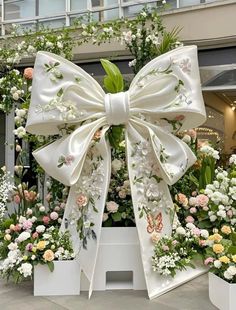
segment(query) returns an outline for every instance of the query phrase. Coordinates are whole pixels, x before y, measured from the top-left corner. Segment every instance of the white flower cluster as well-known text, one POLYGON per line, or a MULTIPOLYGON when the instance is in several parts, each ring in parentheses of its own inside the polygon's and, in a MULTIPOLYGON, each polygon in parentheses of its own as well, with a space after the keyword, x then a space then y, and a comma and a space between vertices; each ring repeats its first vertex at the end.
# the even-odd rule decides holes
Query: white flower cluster
POLYGON ((14 119, 17 126, 19 126, 26 122, 27 116, 27 109, 20 109, 16 108, 15 111, 15 115, 16 115, 14 119))
POLYGON ((229 160, 229 164, 232 165, 236 165, 236 154, 235 154, 231 155, 231 156, 229 160))
POLYGON ((5 214, 6 210, 6 205, 9 198, 9 195, 12 191, 14 187, 14 185, 10 180, 10 173, 8 172, 4 172, 0 178, 0 221, 1 221, 5 214))
POLYGON ((229 266, 225 272, 224 271, 224 275, 225 279, 230 280, 234 279, 233 278, 236 274, 236 267, 234 266, 229 266))
POLYGON ((231 222, 231 225, 235 225, 236 221, 236 207, 235 209, 236 201, 236 178, 230 178, 227 171, 220 168, 216 169, 216 179, 213 183, 206 186, 205 193, 210 199, 210 204, 217 206, 217 210, 212 209, 208 213, 211 221, 214 222, 217 220, 221 220, 223 219, 227 222, 231 222))
POLYGON ((66 250, 62 247, 59 247, 57 251, 55 253, 55 258, 57 258, 59 260, 69 260, 75 257, 75 255, 73 252, 71 255, 70 251, 66 250))
POLYGON ((23 259, 21 252, 19 249, 13 249, 8 252, 8 256, 7 257, 2 263, 0 267, 1 274, 2 273, 6 273, 10 270, 14 268, 16 266, 20 264, 23 259))
POLYGON ((200 148, 200 152, 201 152, 209 156, 211 156, 215 159, 217 160, 221 157, 219 157, 219 152, 210 146, 209 145, 205 145, 200 148))
POLYGON ((17 101, 22 97, 20 96, 24 95, 24 90, 20 89, 17 89, 15 86, 11 88, 10 92, 12 96, 12 98, 16 101, 17 101))
POLYGON ((135 172, 133 183, 135 183, 139 196, 138 200, 140 209, 144 206, 154 211, 158 211, 159 208, 166 207, 172 207, 168 200, 163 193, 162 184, 160 176, 160 172, 158 167, 149 141, 144 141, 139 143, 134 144, 133 149, 132 162, 132 166, 135 172))
POLYGON ((166 276, 171 275, 171 273, 170 269, 175 268, 178 261, 180 260, 180 256, 176 253, 172 253, 170 256, 169 254, 159 257, 155 256, 155 257, 153 260, 153 270, 156 271, 162 275, 166 276))

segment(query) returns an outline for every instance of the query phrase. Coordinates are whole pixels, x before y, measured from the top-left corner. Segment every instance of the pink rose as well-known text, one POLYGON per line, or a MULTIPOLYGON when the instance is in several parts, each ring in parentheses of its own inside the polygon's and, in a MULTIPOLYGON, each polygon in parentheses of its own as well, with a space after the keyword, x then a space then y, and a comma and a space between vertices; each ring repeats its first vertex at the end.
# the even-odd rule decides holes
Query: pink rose
POLYGON ((50 220, 51 219, 47 216, 43 216, 43 220, 42 218, 44 224, 47 225, 49 224, 50 220))
POLYGON ((24 74, 25 79, 32 80, 33 76, 33 68, 29 67, 27 68, 25 68, 24 72, 23 76, 24 74))
POLYGON ((187 216, 185 220, 187 223, 194 223, 195 220, 194 219, 192 216, 187 216))
POLYGON ((57 220, 59 216, 57 212, 54 211, 50 213, 50 218, 53 220, 57 220))
POLYGON ((201 194, 196 197, 197 206, 198 206, 202 207, 207 206, 208 202, 209 202, 209 198, 205 195, 203 194, 201 194))
POLYGON ((177 115, 175 118, 175 120, 180 121, 184 120, 185 118, 185 116, 183 115, 177 115))
POLYGON ((172 243, 174 246, 179 243, 178 242, 177 240, 173 240, 172 243))
POLYGON ((14 202, 17 204, 19 204, 21 201, 21 199, 19 195, 15 195, 13 198, 14 202))
POLYGON ((73 155, 69 155, 65 157, 65 163, 67 166, 71 165, 74 160, 74 156, 73 155))
POLYGON ((195 191, 193 191, 192 194, 193 197, 197 196, 197 192, 195 191))
POLYGON ((77 203, 79 207, 85 207, 87 205, 88 201, 88 199, 86 195, 82 194, 81 194, 77 197, 76 202, 77 203))
POLYGON ((187 131, 187 133, 195 142, 197 135, 197 134, 196 130, 192 129, 191 129, 187 131))
POLYGON ((206 246, 206 240, 199 240, 199 245, 202 246, 206 246))
POLYGON ((190 210, 189 210, 191 214, 193 214, 197 212, 197 209, 195 207, 191 207, 190 210))
POLYGON ((108 212, 113 213, 117 212, 119 206, 118 205, 118 204, 113 201, 110 201, 106 203, 106 208, 108 212))
POLYGON ((22 225, 16 224, 14 230, 16 232, 17 232, 21 231, 22 227, 20 226, 22 225))
POLYGON ((198 228, 194 228, 193 230, 192 228, 192 233, 196 236, 200 236, 201 232, 202 231, 198 228))
POLYGON ((32 238, 35 239, 37 239, 39 235, 37 234, 39 233, 35 232, 32 234, 32 238))
POLYGON ((162 247, 163 251, 169 251, 169 247, 167 245, 163 245, 162 247))
POLYGON ((215 258, 209 257, 205 259, 204 264, 205 265, 207 266, 209 263, 213 263, 214 259, 215 258))
POLYGON ((30 220, 27 220, 23 222, 23 229, 26 230, 31 229, 33 224, 32 223, 30 220))

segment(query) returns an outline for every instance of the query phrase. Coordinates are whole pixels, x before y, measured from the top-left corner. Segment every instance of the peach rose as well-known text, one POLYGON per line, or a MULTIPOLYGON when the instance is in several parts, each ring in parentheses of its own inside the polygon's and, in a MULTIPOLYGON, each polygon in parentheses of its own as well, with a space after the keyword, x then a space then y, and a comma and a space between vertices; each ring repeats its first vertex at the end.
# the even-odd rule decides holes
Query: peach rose
POLYGON ((54 257, 54 252, 53 251, 49 249, 50 250, 46 250, 43 255, 43 257, 45 261, 49 261, 49 262, 53 261, 55 256, 54 257))
POLYGON ((95 141, 100 139, 101 137, 101 130, 97 130, 94 135, 93 138, 95 141))
POLYGON ((85 196, 87 195, 81 194, 77 197, 76 202, 77 203, 79 207, 84 207, 86 206, 88 202, 88 198, 85 196))
POLYGON ((19 195, 14 195, 13 200, 16 204, 19 204, 21 201, 21 199, 19 195))
POLYGON ((231 229, 230 226, 224 225, 223 227, 222 225, 221 231, 222 233, 227 234, 227 235, 231 233, 231 229))
POLYGON ((113 201, 110 201, 106 203, 106 208, 109 213, 116 213, 118 210, 118 206, 119 208, 118 204, 113 201))
POLYGON ((27 68, 25 68, 24 72, 23 76, 24 74, 24 78, 29 79, 27 80, 32 80, 33 78, 33 68, 29 67, 27 68))
POLYGON ((181 204, 184 206, 187 206, 188 204, 188 199, 184 194, 180 193, 176 195, 176 200, 181 204))

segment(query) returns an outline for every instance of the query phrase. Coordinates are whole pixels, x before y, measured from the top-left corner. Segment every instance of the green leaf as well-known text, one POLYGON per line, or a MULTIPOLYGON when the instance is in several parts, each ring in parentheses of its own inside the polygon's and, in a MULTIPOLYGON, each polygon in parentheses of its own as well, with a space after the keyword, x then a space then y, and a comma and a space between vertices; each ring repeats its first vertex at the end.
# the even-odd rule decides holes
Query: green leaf
POLYGON ((54 263, 52 262, 48 262, 47 264, 50 271, 53 272, 54 270, 54 263))
POLYGON ((236 233, 231 233, 230 238, 232 242, 232 244, 236 246, 236 233))
POLYGON ((103 83, 104 81, 104 86, 107 91, 111 93, 115 93, 123 91, 124 87, 124 82, 123 77, 119 69, 116 65, 105 59, 101 59, 101 63, 107 75, 105 77, 103 83))
POLYGON ((114 147, 116 149, 120 148, 119 147, 120 142, 123 140, 123 127, 121 126, 112 126, 109 131, 108 133, 109 141, 112 147, 114 147))
POLYGON ((111 216, 114 221, 117 222, 122 220, 122 216, 121 213, 117 212, 115 214, 114 212, 111 216))
POLYGON ((233 245, 228 248, 228 253, 234 255, 236 255, 236 246, 233 245))

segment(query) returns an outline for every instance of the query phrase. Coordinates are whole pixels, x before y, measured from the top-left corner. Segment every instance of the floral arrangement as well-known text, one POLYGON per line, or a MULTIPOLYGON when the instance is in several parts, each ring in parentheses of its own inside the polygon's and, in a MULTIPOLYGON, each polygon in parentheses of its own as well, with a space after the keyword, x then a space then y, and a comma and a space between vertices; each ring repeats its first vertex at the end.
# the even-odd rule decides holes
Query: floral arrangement
POLYGON ((210 271, 226 281, 230 283, 236 283, 236 234, 233 228, 227 225, 223 225, 220 230, 214 228, 214 234, 210 235, 208 239, 208 246, 206 250, 207 256, 204 263, 210 267, 210 271))
POLYGON ((6 172, 5 169, 6 168, 1 168, 0 171, 0 222, 2 222, 6 213, 7 209, 7 204, 9 200, 9 197, 14 187, 14 185, 11 179, 10 173, 6 172))
POLYGON ((50 204, 51 197, 50 193, 47 198, 50 206, 46 207, 41 203, 39 196, 34 187, 28 188, 27 184, 22 182, 12 190, 12 202, 15 206, 15 212, 4 218, 0 224, 0 259, 3 260, 0 268, 0 272, 2 276, 8 279, 12 277, 16 283, 25 278, 33 276, 33 267, 38 264, 47 264, 50 270, 53 271, 53 260, 65 260, 74 259, 75 255, 73 251, 69 233, 68 232, 62 233, 59 229, 64 211, 65 204, 56 201, 50 204), (55 206, 56 202, 59 203, 55 206))
POLYGON ((154 248, 154 254, 152 258, 152 262, 153 270, 158 273, 165 276, 170 276, 174 277, 177 271, 181 271, 186 269, 188 267, 194 268, 193 259, 198 258, 201 251, 202 252, 209 234, 207 230, 197 228, 194 224, 190 223, 185 226, 187 227, 178 226, 171 236, 166 236, 162 237, 157 233, 152 233, 152 239, 155 245, 154 248))

